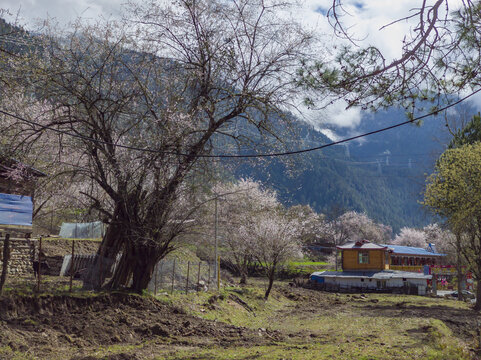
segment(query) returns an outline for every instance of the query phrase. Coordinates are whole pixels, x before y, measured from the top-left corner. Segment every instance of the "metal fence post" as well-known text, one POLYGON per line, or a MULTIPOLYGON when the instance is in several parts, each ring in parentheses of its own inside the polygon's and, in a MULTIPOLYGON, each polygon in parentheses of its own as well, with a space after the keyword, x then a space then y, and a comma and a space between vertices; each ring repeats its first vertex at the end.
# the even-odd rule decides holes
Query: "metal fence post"
POLYGON ((160 268, 159 270, 160 274, 160 278, 159 289, 162 289, 163 283, 163 261, 160 261, 159 264, 160 264, 160 268))
POLYGON ((186 295, 188 292, 189 279, 190 265, 190 261, 188 261, 187 273, 186 280, 186 295))
POLYGON ((211 265, 208 261, 208 270, 207 285, 208 290, 210 290, 211 274, 211 265))
POLYGON ((200 283, 200 277, 201 265, 201 261, 199 261, 198 269, 197 284, 197 292, 199 291, 200 283))
MULTIPOLYGON (((70 279, 69 288, 69 292, 72 292, 72 287, 74 271, 74 254, 75 244, 75 240, 72 240, 72 246, 70 270, 70 279)), ((40 267, 40 264, 39 265, 40 267)))
POLYGON ((217 261, 217 290, 220 291, 220 256, 218 256, 217 261))
POLYGON ((175 266, 176 260, 174 257, 173 263, 172 274, 172 278, 171 293, 173 293, 174 287, 175 271, 175 266))

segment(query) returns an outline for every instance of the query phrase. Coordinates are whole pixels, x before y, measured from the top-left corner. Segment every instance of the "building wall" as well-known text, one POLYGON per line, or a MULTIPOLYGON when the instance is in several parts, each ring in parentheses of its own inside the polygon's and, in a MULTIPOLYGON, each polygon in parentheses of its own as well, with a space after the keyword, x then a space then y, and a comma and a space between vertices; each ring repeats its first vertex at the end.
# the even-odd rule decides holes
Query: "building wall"
POLYGON ((369 250, 369 263, 365 264, 359 264, 359 250, 343 250, 342 257, 342 264, 343 270, 385 270, 385 250, 369 250))

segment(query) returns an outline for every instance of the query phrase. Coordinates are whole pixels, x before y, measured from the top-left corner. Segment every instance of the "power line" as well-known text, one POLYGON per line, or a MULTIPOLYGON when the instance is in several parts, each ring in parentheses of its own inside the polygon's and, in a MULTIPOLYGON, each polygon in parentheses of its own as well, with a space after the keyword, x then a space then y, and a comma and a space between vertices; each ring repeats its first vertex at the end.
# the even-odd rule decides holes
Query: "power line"
MULTIPOLYGON (((314 147, 291 151, 272 153, 238 155, 240 154, 201 154, 195 156, 201 158, 264 158, 286 156, 306 153, 345 143, 354 140, 403 126, 439 113, 448 109, 468 99, 481 91, 481 87, 479 89, 460 99, 455 102, 445 106, 437 110, 400 123, 340 140, 314 147)), ((63 130, 53 128, 49 126, 41 125, 16 115, 0 109, 0 113, 17 119, 32 125, 40 127, 41 129, 53 131, 58 133, 96 143, 106 145, 117 147, 129 150, 153 153, 160 153, 168 155, 186 156, 192 156, 190 154, 179 152, 167 151, 145 148, 140 148, 131 146, 112 143, 107 142, 78 134, 73 134, 63 130)))

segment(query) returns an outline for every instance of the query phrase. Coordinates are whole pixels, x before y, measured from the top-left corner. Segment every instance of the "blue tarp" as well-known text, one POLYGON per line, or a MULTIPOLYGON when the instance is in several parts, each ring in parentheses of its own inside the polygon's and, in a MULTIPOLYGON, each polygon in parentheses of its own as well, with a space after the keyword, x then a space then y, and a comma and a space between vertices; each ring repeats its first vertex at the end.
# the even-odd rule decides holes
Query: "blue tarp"
POLYGON ((4 194, 0 193, 0 225, 11 225, 32 226, 33 206, 32 199, 28 196, 24 196, 9 194, 4 194))

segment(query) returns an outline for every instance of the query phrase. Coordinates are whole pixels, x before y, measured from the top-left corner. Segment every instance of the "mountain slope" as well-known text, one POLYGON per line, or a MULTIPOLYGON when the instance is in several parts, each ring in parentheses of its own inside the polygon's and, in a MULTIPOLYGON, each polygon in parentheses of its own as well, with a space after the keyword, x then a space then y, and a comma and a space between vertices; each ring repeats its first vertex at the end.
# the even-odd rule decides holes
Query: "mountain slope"
MULTIPOLYGON (((286 205, 309 204, 317 211, 326 212, 334 205, 350 210, 365 212, 375 220, 391 226, 396 233, 402 226, 421 227, 433 220, 420 204, 426 174, 432 171, 435 160, 443 150, 448 140, 442 118, 429 118, 421 126, 407 125, 367 137, 357 142, 352 142, 345 146, 335 146, 296 157, 294 172, 279 161, 272 162, 263 169, 250 166, 243 166, 237 170, 236 176, 250 176, 265 182, 278 191, 281 198, 286 205)), ((403 112, 393 109, 388 111, 367 115, 359 128, 356 129, 357 133, 363 133, 405 121, 403 112)), ((306 143, 306 147, 331 142, 321 134, 309 129, 306 143)), ((342 129, 333 129, 343 138, 353 134, 342 129)))

